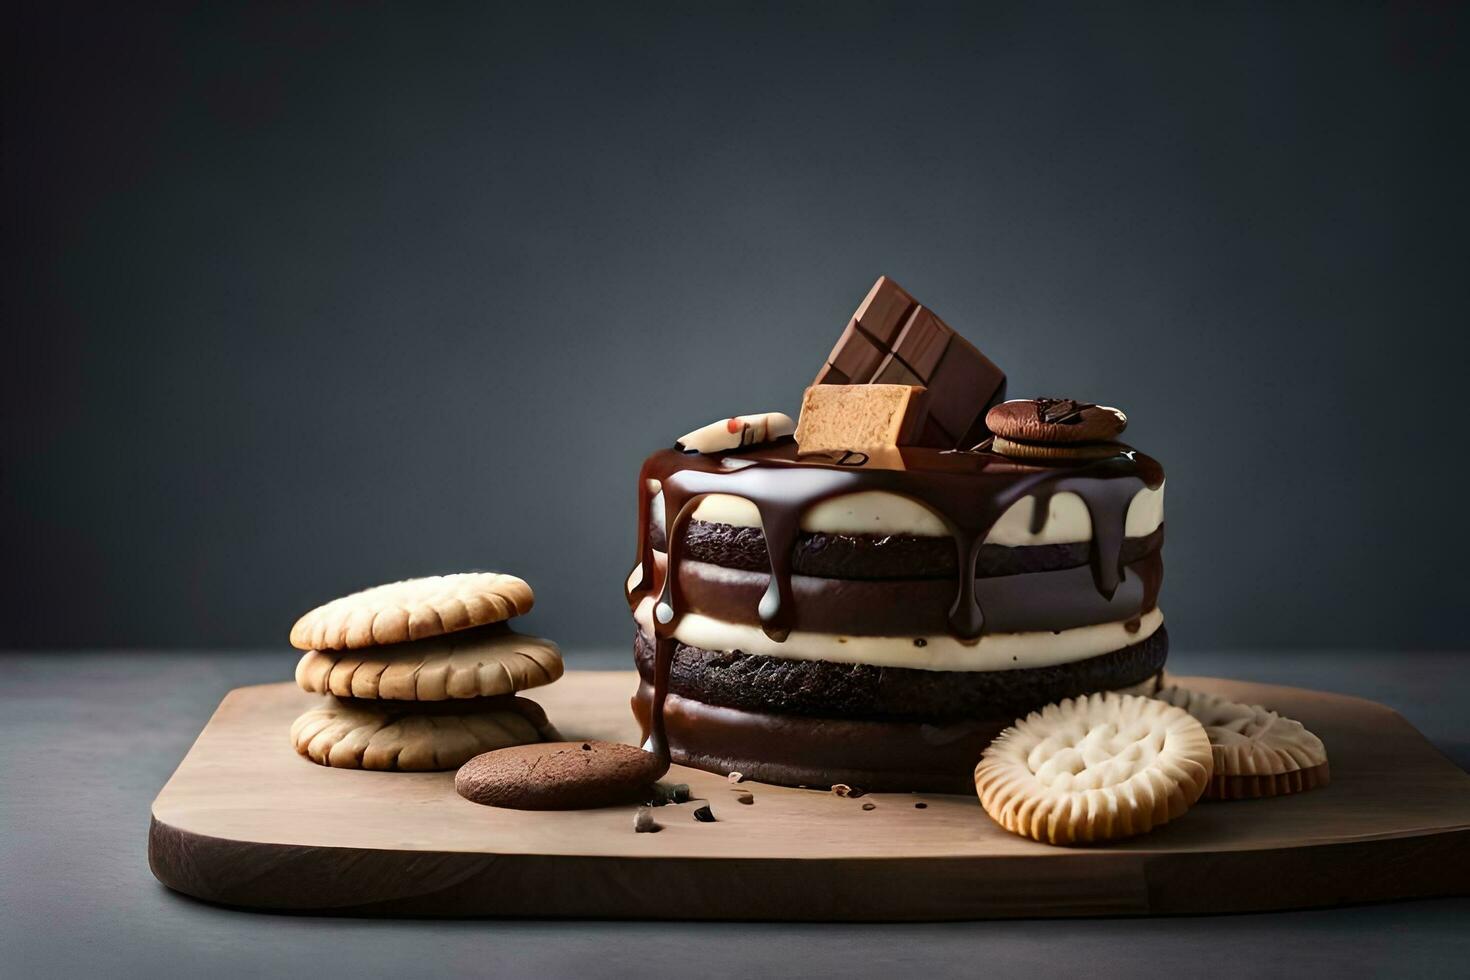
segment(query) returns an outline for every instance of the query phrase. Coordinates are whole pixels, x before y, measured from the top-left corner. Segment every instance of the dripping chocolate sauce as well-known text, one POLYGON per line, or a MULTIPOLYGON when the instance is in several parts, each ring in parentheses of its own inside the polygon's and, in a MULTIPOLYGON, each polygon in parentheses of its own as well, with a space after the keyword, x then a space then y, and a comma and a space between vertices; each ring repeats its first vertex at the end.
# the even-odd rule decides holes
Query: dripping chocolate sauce
MULTIPOLYGON (((1128 506, 1140 489, 1161 487, 1164 473, 1156 461, 1131 449, 1111 458, 1058 466, 1034 467, 988 452, 953 452, 907 447, 898 451, 898 465, 854 465, 837 457, 797 457, 795 442, 788 438, 768 446, 720 454, 692 455, 669 449, 645 460, 639 477, 638 570, 628 598, 634 609, 646 597, 657 594, 652 615, 656 650, 650 722, 651 749, 666 763, 670 758, 663 717, 677 628, 684 609, 679 570, 684 555, 687 524, 703 497, 720 492, 749 500, 758 510, 770 565, 769 583, 757 606, 762 630, 775 641, 784 642, 794 623, 791 558, 805 510, 828 499, 861 491, 881 491, 916 500, 937 515, 957 544, 960 576, 947 620, 950 634, 963 641, 979 642, 987 623, 976 594, 976 565, 980 547, 999 517, 1018 500, 1033 495, 1032 533, 1041 533, 1055 493, 1074 492, 1083 500, 1091 519, 1090 571, 1095 588, 1110 601, 1126 575, 1121 560, 1128 506), (663 492, 667 562, 658 581, 648 532, 654 491, 649 483, 656 480, 663 492)), ((1154 607, 1161 578, 1161 562, 1134 566, 1143 574, 1143 613, 1154 607)), ((1139 620, 1127 623, 1130 633, 1139 630, 1139 620)))

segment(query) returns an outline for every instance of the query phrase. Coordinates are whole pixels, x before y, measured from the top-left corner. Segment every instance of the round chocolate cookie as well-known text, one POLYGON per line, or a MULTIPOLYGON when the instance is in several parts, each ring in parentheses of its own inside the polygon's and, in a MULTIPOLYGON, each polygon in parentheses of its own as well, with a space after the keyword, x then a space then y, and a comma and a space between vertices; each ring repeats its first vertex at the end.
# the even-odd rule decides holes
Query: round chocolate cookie
POLYGON ((547 743, 519 746, 483 753, 466 762, 456 773, 455 786, 457 793, 473 803, 524 810, 586 809, 638 802, 648 797, 654 783, 668 768, 653 754, 631 745, 597 741, 547 743))
POLYGON ((1127 426, 1127 418, 1123 412, 1115 408, 1084 403, 1068 399, 1039 398, 1009 400, 993 407, 986 414, 986 425, 994 435, 1019 442, 1053 445, 1111 441, 1117 438, 1127 426))
MULTIPOLYGON (((867 580, 932 578, 952 580, 957 573, 957 552, 953 538, 906 535, 852 535, 805 532, 799 534, 792 554, 794 574, 818 577, 867 580)), ((770 566, 763 530, 757 527, 743 527, 693 520, 689 521, 685 537, 685 559, 741 570, 767 572, 770 566)), ((977 575, 982 578, 1063 570, 1088 564, 1091 542, 1020 546, 982 545, 977 561, 977 575)), ((1162 526, 1145 537, 1124 539, 1121 558, 1125 566, 1162 547, 1162 526)), ((663 527, 651 523, 649 531, 651 546, 658 551, 668 550, 663 527)))
MULTIPOLYGON (((1071 663, 1001 671, 937 671, 779 658, 715 651, 676 643, 670 674, 670 692, 705 704, 752 711, 825 718, 931 722, 994 718, 1015 719, 1047 703, 1093 691, 1125 688, 1144 682, 1162 669, 1168 654, 1168 633, 1162 626, 1146 639, 1118 650, 1071 663)), ((643 682, 653 682, 654 644, 640 629, 635 634, 635 661, 643 682)))

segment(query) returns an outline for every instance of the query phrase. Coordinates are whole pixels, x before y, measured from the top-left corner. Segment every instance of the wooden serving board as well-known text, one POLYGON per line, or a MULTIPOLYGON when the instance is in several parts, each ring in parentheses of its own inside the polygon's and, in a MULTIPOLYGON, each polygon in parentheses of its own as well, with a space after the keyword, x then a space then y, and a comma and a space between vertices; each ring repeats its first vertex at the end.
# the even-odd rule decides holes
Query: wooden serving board
MULTIPOLYGON (((1330 754, 1333 782, 1325 788, 1288 798, 1198 805, 1178 821, 1139 839, 1090 848, 1055 848, 1012 836, 990 821, 973 797, 895 794, 840 798, 830 793, 743 783, 756 802, 741 806, 725 777, 677 767, 668 775, 711 803, 717 823, 696 822, 690 805, 658 808, 661 833, 633 833, 633 807, 568 812, 523 812, 472 805, 454 794, 452 773, 404 774, 326 769, 297 756, 287 739, 289 723, 315 700, 288 682, 231 691, 153 804, 148 854, 153 873, 170 888, 212 902, 251 908, 339 914, 821 920, 929 920, 991 917, 1237 912, 1470 893, 1470 779, 1393 710, 1365 700, 1297 689, 1203 678, 1176 679, 1239 701, 1263 703, 1305 723, 1322 737, 1330 754)), ((532 693, 569 738, 637 739, 628 701, 636 682, 631 672, 571 672, 555 684, 532 693)))

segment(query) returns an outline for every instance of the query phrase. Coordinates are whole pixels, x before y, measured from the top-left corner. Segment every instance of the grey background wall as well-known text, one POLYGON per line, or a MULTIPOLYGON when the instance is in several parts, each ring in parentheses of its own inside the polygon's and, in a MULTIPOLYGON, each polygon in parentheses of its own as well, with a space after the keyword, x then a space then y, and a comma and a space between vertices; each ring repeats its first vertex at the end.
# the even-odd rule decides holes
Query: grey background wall
POLYGON ((484 566, 522 573, 540 597, 530 625, 571 645, 619 646, 630 637, 620 586, 631 560, 635 477, 640 457, 690 428, 730 413, 796 408, 802 389, 875 275, 891 274, 1009 370, 1013 394, 1066 394, 1124 406, 1133 438, 1170 470, 1165 606, 1177 645, 1463 647, 1470 535, 1465 516, 1467 122, 1466 7, 1412 4, 1254 5, 610 5, 537 10, 473 5, 35 5, 7 7, 3 123, 3 571, 0 646, 278 645, 298 612, 343 590, 406 575, 484 566))

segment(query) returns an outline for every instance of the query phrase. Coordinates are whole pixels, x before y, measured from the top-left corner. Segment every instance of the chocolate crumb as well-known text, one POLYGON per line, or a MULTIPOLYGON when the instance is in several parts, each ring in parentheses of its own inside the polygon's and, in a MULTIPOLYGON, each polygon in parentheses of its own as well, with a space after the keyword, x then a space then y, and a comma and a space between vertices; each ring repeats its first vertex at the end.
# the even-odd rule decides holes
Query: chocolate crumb
POLYGON ((695 820, 699 822, 717 822, 708 804, 696 809, 693 814, 695 820))
POLYGON ((866 802, 862 804, 862 809, 865 811, 870 811, 876 809, 876 804, 872 802, 866 802))
POLYGON ((692 798, 687 784, 670 784, 658 782, 653 785, 652 792, 648 805, 653 806, 663 806, 673 803, 680 803, 687 802, 692 798))
POLYGON ((754 795, 747 791, 745 792, 741 792, 736 798, 737 803, 745 805, 752 805, 755 800, 754 795))
POLYGON ((635 814, 634 828, 636 833, 657 833, 663 828, 654 818, 651 808, 645 807, 640 807, 635 814))
POLYGON ((589 743, 584 742, 581 747, 583 751, 590 751, 591 747, 589 743))
POLYGON ((742 781, 744 777, 743 774, 737 771, 732 771, 727 776, 728 781, 732 783, 738 783, 742 781))
POLYGON ((927 803, 922 802, 918 802, 913 805, 917 809, 927 809, 927 803))
POLYGON ((917 647, 922 648, 927 646, 927 640, 924 638, 916 638, 914 641, 914 645, 917 647))

